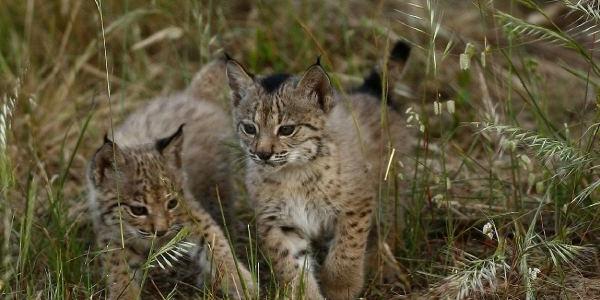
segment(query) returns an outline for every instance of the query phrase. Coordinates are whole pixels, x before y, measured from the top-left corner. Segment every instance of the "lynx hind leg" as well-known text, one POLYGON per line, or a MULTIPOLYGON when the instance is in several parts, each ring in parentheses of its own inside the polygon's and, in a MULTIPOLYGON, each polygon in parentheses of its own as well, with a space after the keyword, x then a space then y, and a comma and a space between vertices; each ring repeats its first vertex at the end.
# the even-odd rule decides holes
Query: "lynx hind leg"
POLYGON ((411 284, 409 273, 396 259, 391 250, 387 242, 378 240, 375 227, 369 237, 369 241, 366 254, 366 259, 367 271, 369 280, 368 284, 382 285, 391 286, 402 292, 406 293, 410 292, 411 284))

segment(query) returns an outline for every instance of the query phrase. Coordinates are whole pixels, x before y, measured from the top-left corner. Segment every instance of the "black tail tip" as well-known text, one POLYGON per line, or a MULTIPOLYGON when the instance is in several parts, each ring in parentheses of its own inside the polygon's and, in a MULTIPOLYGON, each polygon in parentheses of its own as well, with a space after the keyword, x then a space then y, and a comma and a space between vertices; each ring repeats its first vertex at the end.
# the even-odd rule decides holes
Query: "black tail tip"
POLYGON ((364 78, 362 86, 359 87, 357 91, 360 92, 367 93, 377 97, 381 97, 383 93, 382 84, 382 80, 381 76, 376 70, 372 70, 368 76, 364 78))
POLYGON ((399 39, 394 45, 390 53, 390 59, 394 61, 405 61, 407 60, 409 56, 411 51, 411 47, 406 41, 400 40, 399 39))
MULTIPOLYGON (((379 98, 385 95, 388 98, 387 91, 383 89, 388 88, 383 86, 383 79, 381 74, 377 69, 373 69, 369 74, 369 75, 364 78, 363 83, 360 87, 355 90, 358 92, 367 93, 379 98)), ((408 58, 410 54, 411 50, 410 44, 403 40, 398 40, 394 45, 391 50, 389 59, 393 62, 397 62, 404 63, 408 58)), ((388 101, 388 104, 394 109, 398 109, 393 102, 388 101)))

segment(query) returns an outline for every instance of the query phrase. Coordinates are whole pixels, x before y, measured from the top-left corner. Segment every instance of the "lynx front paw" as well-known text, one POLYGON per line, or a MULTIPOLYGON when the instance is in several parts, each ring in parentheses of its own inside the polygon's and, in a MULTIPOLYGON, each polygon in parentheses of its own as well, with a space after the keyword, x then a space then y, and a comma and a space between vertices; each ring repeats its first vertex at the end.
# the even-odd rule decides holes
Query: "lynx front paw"
POLYGON ((342 268, 332 260, 326 262, 321 273, 321 280, 323 293, 327 299, 338 300, 355 299, 362 289, 363 284, 364 272, 359 263, 352 271, 343 271, 348 268, 342 268))

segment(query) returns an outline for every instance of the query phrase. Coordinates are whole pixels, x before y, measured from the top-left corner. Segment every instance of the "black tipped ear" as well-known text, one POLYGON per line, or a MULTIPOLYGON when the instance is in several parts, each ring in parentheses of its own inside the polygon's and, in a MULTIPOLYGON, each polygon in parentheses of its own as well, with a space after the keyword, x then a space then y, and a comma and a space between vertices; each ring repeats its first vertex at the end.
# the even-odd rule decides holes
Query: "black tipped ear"
POLYGON ((297 90, 309 97, 314 97, 320 109, 327 112, 332 108, 334 103, 333 94, 333 88, 327 74, 320 64, 319 59, 316 64, 311 66, 304 74, 297 85, 297 90))
POLYGON ((92 159, 92 176, 93 182, 97 185, 101 185, 108 179, 116 180, 121 173, 127 169, 127 162, 124 154, 117 144, 108 139, 107 135, 105 135, 103 145, 97 150, 92 159))
POLYGON ((157 151, 167 159, 167 161, 178 169, 182 167, 182 163, 183 137, 183 128, 185 124, 181 124, 175 133, 167 137, 157 140, 155 146, 157 151))
POLYGON ((227 60, 226 72, 230 87, 232 91, 232 102, 234 106, 237 106, 246 94, 248 89, 254 84, 253 75, 245 70, 245 69, 241 64, 236 61, 232 59, 227 60))
POLYGON ((105 133, 104 137, 103 138, 104 143, 112 143, 110 144, 114 143, 108 138, 108 133, 105 133))

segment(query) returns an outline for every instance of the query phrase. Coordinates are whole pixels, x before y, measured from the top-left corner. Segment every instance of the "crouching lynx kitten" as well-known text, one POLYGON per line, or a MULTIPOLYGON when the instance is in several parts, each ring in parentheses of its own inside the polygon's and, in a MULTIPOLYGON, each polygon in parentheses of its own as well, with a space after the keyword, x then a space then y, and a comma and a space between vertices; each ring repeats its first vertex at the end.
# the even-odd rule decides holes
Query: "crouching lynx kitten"
POLYGON ((197 286, 202 283, 219 286, 233 298, 245 298, 244 291, 253 291, 255 284, 251 275, 243 265, 235 263, 235 257, 221 228, 201 204, 198 197, 210 197, 217 184, 223 183, 227 187, 223 166, 225 159, 219 147, 227 131, 222 123, 228 121, 227 115, 214 104, 196 98, 194 93, 184 92, 172 96, 159 98, 131 115, 123 125, 115 131, 115 143, 107 138, 94 155, 88 173, 90 210, 93 215, 98 244, 103 251, 103 269, 107 280, 109 299, 137 299, 142 291, 141 281, 147 271, 148 279, 144 282, 165 281, 172 283, 185 282, 197 286), (170 241, 185 226, 190 234, 184 240, 195 245, 184 256, 182 252, 168 254, 171 266, 163 269, 157 267, 145 269, 150 251, 155 251, 170 241))
MULTIPOLYGON (((376 183, 381 162, 380 149, 384 137, 381 132, 380 108, 376 97, 369 93, 369 87, 347 96, 348 103, 341 100, 335 92, 326 73, 319 63, 312 66, 300 77, 281 75, 256 77, 249 73, 237 62, 230 59, 227 64, 227 74, 232 92, 234 122, 241 145, 248 156, 246 185, 251 197, 256 203, 257 225, 262 244, 281 285, 287 287, 291 298, 324 299, 352 299, 357 297, 363 286, 366 249, 376 202, 376 183), (326 249, 323 263, 318 267, 314 251, 322 246, 326 249), (350 104, 356 116, 345 104, 350 104)), ((402 140, 405 132, 397 122, 391 131, 402 140)), ((375 87, 381 89, 381 81, 377 80, 375 87)))

